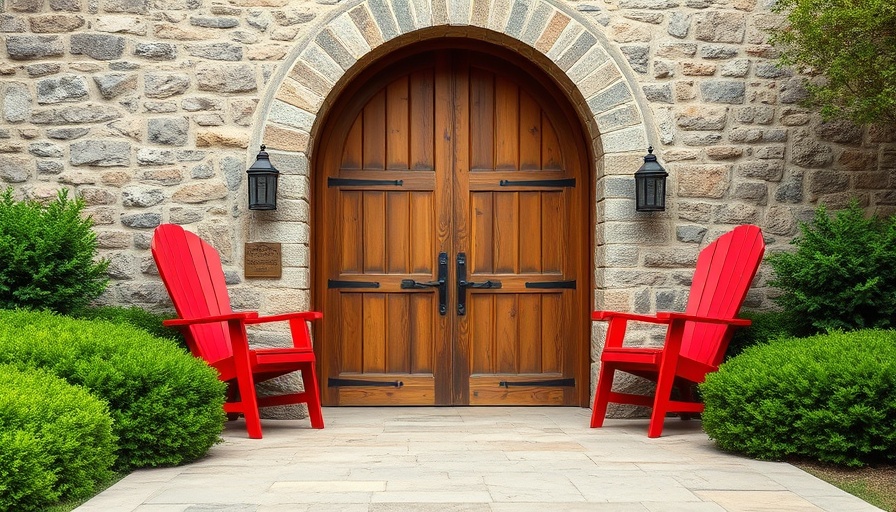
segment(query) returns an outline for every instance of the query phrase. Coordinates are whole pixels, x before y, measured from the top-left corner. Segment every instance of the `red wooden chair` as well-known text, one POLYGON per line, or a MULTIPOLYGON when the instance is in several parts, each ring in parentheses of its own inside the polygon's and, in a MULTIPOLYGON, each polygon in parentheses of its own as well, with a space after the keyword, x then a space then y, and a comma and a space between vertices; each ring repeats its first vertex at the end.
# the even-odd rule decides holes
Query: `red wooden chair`
POLYGON ((307 322, 322 318, 320 312, 300 312, 261 317, 255 312, 232 312, 219 254, 212 246, 178 225, 164 224, 156 228, 151 245, 151 251, 162 279, 180 318, 163 322, 167 326, 178 327, 183 331, 192 354, 203 359, 218 371, 220 379, 228 383, 228 398, 223 408, 229 415, 244 414, 249 438, 262 438, 262 432, 258 408, 306 402, 312 428, 324 428, 311 339, 307 322), (290 348, 250 348, 247 340, 246 325, 267 323, 288 320, 294 346, 290 348), (305 392, 257 398, 254 383, 274 378, 300 369, 305 392))
POLYGON ((704 381, 707 373, 717 370, 735 328, 750 325, 750 320, 735 319, 763 257, 765 246, 760 228, 750 225, 736 227, 706 247, 699 254, 685 313, 660 312, 653 316, 601 311, 594 311, 592 319, 609 321, 592 413, 591 427, 602 427, 609 402, 653 407, 647 437, 659 437, 662 433, 664 418, 668 412, 682 413, 682 418, 687 419, 689 414, 703 412, 703 404, 694 401, 693 386, 704 381), (628 321, 668 324, 664 346, 657 348, 622 346, 628 321), (649 379, 656 383, 654 397, 611 391, 616 369, 649 379), (672 400, 672 390, 677 387, 683 400, 672 400))

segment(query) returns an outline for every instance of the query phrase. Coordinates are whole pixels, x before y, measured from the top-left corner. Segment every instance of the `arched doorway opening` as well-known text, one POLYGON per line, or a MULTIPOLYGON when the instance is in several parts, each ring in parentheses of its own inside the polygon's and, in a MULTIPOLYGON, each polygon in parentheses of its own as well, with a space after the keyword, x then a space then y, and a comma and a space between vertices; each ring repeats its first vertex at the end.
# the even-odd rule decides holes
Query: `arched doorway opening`
POLYGON ((313 159, 314 302, 326 314, 318 345, 324 403, 334 405, 588 405, 590 328, 588 318, 592 298, 593 163, 579 117, 565 93, 545 72, 512 50, 471 38, 441 37, 406 46, 378 58, 342 86, 317 134, 313 159))

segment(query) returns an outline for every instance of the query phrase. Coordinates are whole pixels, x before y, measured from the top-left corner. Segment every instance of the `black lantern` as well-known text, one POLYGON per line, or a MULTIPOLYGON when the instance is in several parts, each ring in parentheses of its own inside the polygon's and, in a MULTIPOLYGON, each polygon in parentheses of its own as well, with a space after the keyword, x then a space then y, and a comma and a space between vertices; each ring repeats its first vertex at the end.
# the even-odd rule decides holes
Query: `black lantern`
POLYGON ((642 212, 657 211, 665 211, 665 182, 668 174, 663 167, 659 164, 651 146, 648 149, 648 153, 644 158, 644 163, 635 174, 636 198, 636 211, 642 212))
POLYGON ((251 210, 276 210, 277 183, 279 172, 270 162, 269 155, 265 150, 265 145, 261 145, 261 150, 258 154, 256 160, 251 167, 247 170, 248 178, 249 201, 247 206, 251 210))

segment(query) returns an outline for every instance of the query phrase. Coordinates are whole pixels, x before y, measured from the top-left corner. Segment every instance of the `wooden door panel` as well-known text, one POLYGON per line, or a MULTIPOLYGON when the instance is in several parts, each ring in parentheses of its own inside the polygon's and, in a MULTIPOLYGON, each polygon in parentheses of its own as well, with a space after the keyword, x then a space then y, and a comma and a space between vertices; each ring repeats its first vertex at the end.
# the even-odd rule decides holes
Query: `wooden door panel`
POLYGON ((364 108, 362 115, 362 145, 363 153, 362 168, 366 170, 385 170, 386 153, 386 91, 379 91, 364 108))
POLYGON ((435 122, 434 111, 435 78, 433 70, 429 69, 411 73, 408 85, 408 91, 410 115, 410 125, 409 129, 410 139, 410 170, 434 171, 435 122))
POLYGON ((471 75, 470 92, 470 100, 473 107, 470 111, 470 168, 472 172, 493 170, 495 166, 495 104, 494 73, 473 69, 469 71, 471 75))
MULTIPOLYGON (((495 160, 494 169, 503 170, 519 170, 520 139, 519 116, 519 87, 507 78, 498 76, 495 81, 495 121, 493 137, 495 141, 495 160)), ((473 75, 473 81, 477 77, 473 75)))
POLYGON ((385 204, 386 192, 380 191, 364 191, 363 196, 363 215, 361 221, 361 232, 362 238, 358 242, 363 251, 364 257, 363 274, 384 274, 386 267, 386 219, 385 204))

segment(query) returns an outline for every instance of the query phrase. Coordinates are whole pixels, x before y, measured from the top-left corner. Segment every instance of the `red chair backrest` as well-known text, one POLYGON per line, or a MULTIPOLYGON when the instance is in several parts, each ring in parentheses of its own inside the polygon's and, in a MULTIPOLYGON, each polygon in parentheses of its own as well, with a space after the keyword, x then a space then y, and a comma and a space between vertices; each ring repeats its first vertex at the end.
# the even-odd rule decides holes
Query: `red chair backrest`
MULTIPOLYGON (((164 284, 180 318, 189 319, 232 313, 219 253, 210 245, 191 232, 186 231, 179 225, 163 224, 155 230, 151 245, 151 251, 164 284)), ((193 354, 211 363, 233 356, 226 322, 190 326, 185 336, 193 354)))
MULTIPOLYGON (((686 314, 727 319, 736 318, 764 255, 765 245, 760 228, 752 225, 742 225, 723 235, 703 249, 699 254, 686 310, 686 314)), ((723 325, 687 322, 680 354, 691 359, 715 366, 721 363, 732 331, 723 325)))

